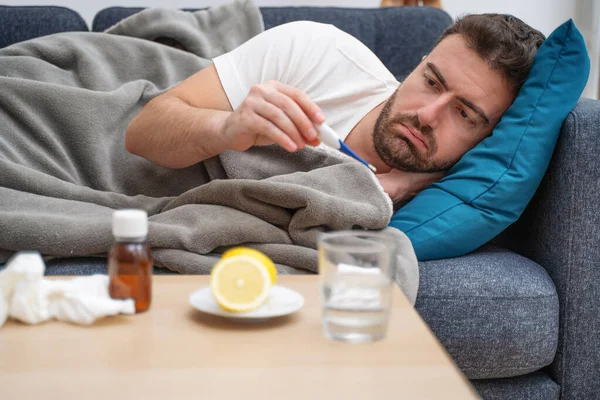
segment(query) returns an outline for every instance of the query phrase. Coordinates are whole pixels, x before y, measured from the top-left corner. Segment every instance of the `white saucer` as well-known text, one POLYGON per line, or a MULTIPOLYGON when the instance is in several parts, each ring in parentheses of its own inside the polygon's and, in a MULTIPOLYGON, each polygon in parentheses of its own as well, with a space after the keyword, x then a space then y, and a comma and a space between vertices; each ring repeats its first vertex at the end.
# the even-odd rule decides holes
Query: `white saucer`
POLYGON ((304 304, 304 297, 295 291, 285 287, 276 285, 271 288, 269 296, 265 302, 258 308, 249 312, 237 313, 229 312, 221 308, 214 299, 210 287, 203 288, 191 294, 189 298, 190 304, 197 310, 210 314, 225 317, 229 319, 245 322, 257 322, 271 318, 287 315, 295 312, 301 308, 304 304))

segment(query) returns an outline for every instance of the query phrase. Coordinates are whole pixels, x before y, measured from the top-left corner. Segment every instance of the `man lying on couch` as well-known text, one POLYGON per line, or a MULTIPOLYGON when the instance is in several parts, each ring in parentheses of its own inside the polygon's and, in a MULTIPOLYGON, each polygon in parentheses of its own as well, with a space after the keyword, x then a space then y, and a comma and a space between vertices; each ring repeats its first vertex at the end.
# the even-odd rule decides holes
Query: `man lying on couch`
POLYGON ((485 242, 519 215, 543 174, 561 124, 573 102, 547 100, 560 108, 543 106, 537 112, 540 96, 557 93, 553 80, 582 86, 576 72, 563 73, 565 67, 584 64, 570 60, 572 43, 581 44, 573 24, 563 24, 549 40, 516 18, 504 15, 472 15, 453 24, 402 85, 362 43, 331 25, 303 22, 287 23, 264 32, 260 11, 246 1, 190 13, 148 9, 123 20, 105 32, 67 32, 18 43, 0 50, 1 90, 0 125, 5 126, 0 144, 0 229, 11 234, 0 236, 0 263, 17 251, 35 249, 48 256, 63 257, 103 255, 114 241, 109 228, 113 210, 123 208, 142 208, 149 213, 149 241, 157 265, 185 273, 207 273, 224 249, 237 245, 251 245, 266 253, 283 269, 291 273, 317 270, 316 235, 324 230, 390 228, 423 259, 462 255, 485 242), (296 149, 318 144, 314 125, 326 121, 346 143, 379 170, 376 176, 357 162, 320 148, 296 149), (187 52, 154 42, 155 37, 175 38, 187 52), (417 197, 394 213, 390 196, 400 205, 419 192, 417 197), (454 164, 443 179, 425 188, 432 181, 437 180, 454 164))
POLYGON ((252 146, 276 143, 291 152, 319 143, 314 125, 326 121, 354 151, 377 168, 378 178, 384 189, 396 203, 404 203, 430 183, 437 180, 470 149, 487 137, 511 104, 528 75, 537 50, 544 40, 544 35, 511 15, 467 15, 448 28, 431 51, 401 85, 369 49, 356 39, 331 25, 302 21, 278 26, 256 36, 233 51, 213 59, 214 63, 148 103, 127 127, 126 149, 157 164, 173 168, 187 167, 230 149, 244 151, 252 146))

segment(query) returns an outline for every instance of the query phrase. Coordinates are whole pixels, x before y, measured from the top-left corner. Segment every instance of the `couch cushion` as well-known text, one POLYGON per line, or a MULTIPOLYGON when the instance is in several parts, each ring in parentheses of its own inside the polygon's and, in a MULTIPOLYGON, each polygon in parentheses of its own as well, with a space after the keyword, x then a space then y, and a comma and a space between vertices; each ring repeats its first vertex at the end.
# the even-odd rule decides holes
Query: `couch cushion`
POLYGON ((15 43, 38 37, 61 32, 74 31, 88 31, 87 25, 81 16, 73 10, 64 7, 46 6, 0 6, 0 48, 8 46, 15 43))
MULTIPOLYGON (((46 267, 45 276, 82 276, 98 274, 107 274, 107 258, 103 257, 73 257, 71 258, 58 258, 50 260, 45 260, 46 267)), ((178 274, 178 273, 165 268, 157 267, 155 266, 153 270, 153 274, 158 275, 169 275, 178 274)), ((7 265, 0 263, 0 271, 7 265)))
POLYGON ((542 372, 536 372, 528 375, 505 379, 472 380, 472 384, 482 398, 486 400, 559 400, 560 396, 560 386, 546 374, 542 372))
MULTIPOLYGON (((75 275, 80 276, 98 274, 107 274, 107 259, 104 257, 76 257, 72 258, 59 258, 47 261, 45 275, 48 276, 64 276, 75 275)), ((155 267, 153 273, 157 275, 170 274, 177 274, 177 273, 165 268, 155 267)))
MULTIPOLYGON (((325 7, 263 7, 261 9, 266 29, 292 21, 307 20, 332 24, 356 37, 373 51, 399 80, 403 80, 414 68, 425 54, 432 49, 439 36, 452 21, 448 14, 441 10, 425 7, 373 8, 374 9, 325 7)), ((143 9, 137 8, 110 7, 101 11, 95 16, 92 27, 92 31, 103 31, 125 18, 143 9)))
POLYGON ((597 191, 600 186, 600 101, 591 99, 581 99, 564 123, 550 167, 537 193, 522 217, 495 241, 543 265, 555 281, 560 300, 561 318, 559 349, 550 371, 551 376, 558 381, 564 398, 583 399, 594 399, 600 396, 600 380, 595 372, 600 370, 600 198, 597 191))
POLYGON ((558 299, 554 284, 543 267, 517 254, 490 245, 477 252, 459 258, 424 262, 420 263, 420 287, 415 307, 459 366, 470 379, 502 378, 526 374, 537 370, 551 363, 555 355, 558 338, 558 318, 559 314, 558 299))

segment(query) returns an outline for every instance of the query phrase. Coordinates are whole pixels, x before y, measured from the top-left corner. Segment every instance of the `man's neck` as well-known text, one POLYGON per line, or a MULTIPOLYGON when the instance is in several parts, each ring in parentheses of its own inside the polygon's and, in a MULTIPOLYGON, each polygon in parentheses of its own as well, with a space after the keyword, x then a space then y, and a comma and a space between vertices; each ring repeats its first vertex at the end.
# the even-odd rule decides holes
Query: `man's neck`
POLYGON ((392 169, 380 159, 374 149, 373 140, 373 133, 376 122, 386 102, 383 102, 370 111, 355 125, 346 138, 344 142, 356 153, 372 165, 376 167, 378 173, 386 173, 392 169))

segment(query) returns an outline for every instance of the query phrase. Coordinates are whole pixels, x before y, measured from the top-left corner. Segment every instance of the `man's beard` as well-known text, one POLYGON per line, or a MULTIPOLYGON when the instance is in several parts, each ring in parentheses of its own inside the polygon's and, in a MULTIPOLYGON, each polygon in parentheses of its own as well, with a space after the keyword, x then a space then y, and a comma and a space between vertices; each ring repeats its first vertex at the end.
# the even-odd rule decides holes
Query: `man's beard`
POLYGON ((391 114, 392 107, 396 98, 397 90, 387 102, 381 112, 376 122, 373 133, 374 150, 384 163, 396 169, 408 172, 434 172, 448 170, 455 162, 434 161, 433 157, 437 152, 437 143, 431 127, 421 125, 417 116, 413 114, 401 113, 391 114), (428 149, 424 152, 418 149, 416 145, 400 131, 394 127, 401 123, 408 127, 412 127, 422 133, 428 149))

